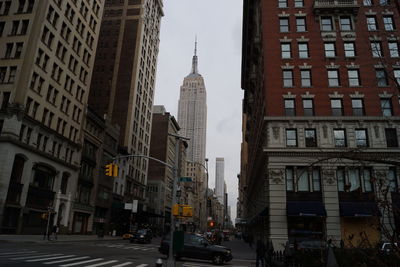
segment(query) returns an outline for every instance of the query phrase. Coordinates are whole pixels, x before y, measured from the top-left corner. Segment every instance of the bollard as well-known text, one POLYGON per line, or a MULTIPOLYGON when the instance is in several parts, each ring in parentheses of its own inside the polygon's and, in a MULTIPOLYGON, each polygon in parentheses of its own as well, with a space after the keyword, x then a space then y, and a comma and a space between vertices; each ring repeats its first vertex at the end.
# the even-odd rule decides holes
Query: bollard
POLYGON ((159 258, 156 262, 155 266, 158 267, 162 267, 163 265, 163 263, 161 259, 159 258))

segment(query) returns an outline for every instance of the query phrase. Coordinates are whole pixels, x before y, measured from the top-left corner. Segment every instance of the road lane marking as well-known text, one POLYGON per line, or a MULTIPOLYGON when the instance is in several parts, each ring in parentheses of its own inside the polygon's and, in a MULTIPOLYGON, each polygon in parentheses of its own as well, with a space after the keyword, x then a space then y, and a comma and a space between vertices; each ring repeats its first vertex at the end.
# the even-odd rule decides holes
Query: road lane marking
POLYGON ((20 260, 31 259, 43 257, 59 256, 61 256, 64 254, 46 254, 44 255, 28 256, 21 257, 11 258, 11 260, 20 260))
POLYGON ((95 267, 109 264, 114 263, 119 261, 117 260, 111 260, 111 261, 99 263, 91 265, 85 266, 86 267, 95 267))
POLYGON ((67 258, 76 257, 76 255, 69 255, 65 256, 51 257, 36 259, 25 260, 27 261, 25 262, 35 262, 42 261, 53 260, 67 258))
POLYGON ((66 267, 79 265, 89 263, 98 261, 103 260, 105 259, 102 258, 99 258, 95 259, 84 261, 73 263, 62 265, 59 266, 61 267, 66 267))
POLYGON ((12 252, 4 253, 0 253, 0 256, 6 255, 5 256, 11 255, 24 254, 30 254, 38 252, 36 251, 25 251, 23 252, 12 252))
POLYGON ((82 257, 81 257, 69 259, 62 260, 49 262, 45 262, 44 264, 55 264, 67 262, 72 261, 84 259, 91 258, 88 256, 84 256, 82 257))
POLYGON ((137 267, 145 267, 149 265, 147 264, 141 264, 139 265, 135 266, 137 267))
POLYGON ((131 262, 126 262, 121 264, 110 266, 113 267, 121 267, 125 266, 130 265, 133 263, 131 262))

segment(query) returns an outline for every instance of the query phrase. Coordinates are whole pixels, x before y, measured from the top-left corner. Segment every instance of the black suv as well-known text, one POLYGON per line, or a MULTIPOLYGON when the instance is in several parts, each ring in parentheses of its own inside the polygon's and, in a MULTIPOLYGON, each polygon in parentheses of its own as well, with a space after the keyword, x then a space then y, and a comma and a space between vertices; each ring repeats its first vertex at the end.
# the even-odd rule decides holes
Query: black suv
MULTIPOLYGON (((184 257, 205 260, 212 260, 213 263, 221 265, 225 262, 232 260, 231 250, 223 246, 219 246, 210 244, 206 239, 199 235, 195 234, 184 233, 184 246, 183 251, 179 252, 176 256, 176 258, 184 257)), ((160 253, 168 256, 169 250, 170 236, 168 236, 162 240, 159 250, 160 253)))
POLYGON ((132 243, 135 241, 142 243, 151 243, 152 237, 153 237, 152 232, 150 229, 140 229, 130 238, 130 242, 132 243))

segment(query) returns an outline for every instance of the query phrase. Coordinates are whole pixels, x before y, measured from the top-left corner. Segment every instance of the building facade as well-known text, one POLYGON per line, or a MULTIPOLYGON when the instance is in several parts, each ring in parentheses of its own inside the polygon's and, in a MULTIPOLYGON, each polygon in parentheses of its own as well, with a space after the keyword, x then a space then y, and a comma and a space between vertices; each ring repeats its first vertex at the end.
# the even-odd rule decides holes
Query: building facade
POLYGON ((72 216, 73 204, 76 199, 75 190, 78 181, 79 167, 82 149, 82 125, 97 44, 100 23, 104 4, 104 0, 86 1, 62 1, 56 0, 48 1, 28 0, 26 1, 2 1, 0 7, 0 35, 0 53, 2 58, 0 64, 0 96, 2 104, 0 114, 0 149, 1 153, 0 166, 0 215, 1 231, 5 233, 40 233, 44 231, 43 223, 44 213, 51 212, 53 220, 56 214, 61 228, 72 232, 72 216), (56 206, 65 208, 59 211, 56 206))
POLYGON ((346 246, 360 247, 396 236, 396 228, 399 224, 398 209, 398 183, 399 149, 398 144, 399 122, 399 82, 400 73, 398 41, 399 9, 394 1, 327 1, 278 0, 274 1, 245 1, 244 9, 242 81, 244 92, 243 112, 244 116, 242 154, 242 171, 240 175, 244 216, 249 229, 272 241, 275 248, 289 241, 307 239, 331 240, 337 244, 342 240, 346 246))
POLYGON ((180 89, 180 97, 178 107, 178 122, 181 127, 180 134, 190 139, 188 142, 189 147, 187 153, 189 161, 196 162, 205 163, 206 143, 207 110, 207 103, 205 83, 203 77, 199 74, 198 70, 197 41, 196 44, 195 53, 192 60, 192 69, 190 74, 186 76, 180 89))
POLYGON ((109 232, 109 228, 111 212, 113 185, 113 178, 106 176, 104 170, 104 166, 110 163, 117 154, 118 150, 119 126, 112 125, 109 121, 103 119, 88 108, 85 114, 83 147, 81 156, 79 177, 76 192, 77 197, 73 207, 72 233, 77 234, 85 234, 92 233, 109 232))
POLYGON ((216 158, 216 166, 215 171, 216 169, 215 182, 215 194, 222 205, 224 205, 225 201, 224 202, 225 194, 225 188, 224 169, 224 158, 216 158))
MULTIPOLYGON (((153 116, 152 125, 153 129, 157 129, 157 131, 152 131, 151 137, 150 156, 156 159, 163 161, 171 166, 175 166, 175 161, 178 156, 179 164, 179 170, 178 177, 185 176, 186 166, 186 146, 182 141, 173 136, 178 134, 180 129, 179 125, 173 116, 165 110, 165 106, 154 106, 153 111, 153 116), (179 142, 179 155, 176 156, 176 142, 179 142)), ((173 189, 174 173, 173 169, 165 165, 155 161, 150 161, 148 175, 148 211, 155 214, 151 220, 152 224, 160 231, 166 231, 170 230, 172 200, 173 196, 173 189)), ((184 199, 186 194, 183 186, 180 195, 184 199)))
MULTIPOLYGON (((159 43, 160 24, 163 14, 163 2, 159 0, 134 0, 114 1, 110 0, 105 2, 105 9, 100 31, 99 44, 96 56, 93 77, 91 81, 91 93, 89 97, 89 106, 97 113, 109 117, 112 123, 120 125, 121 129, 119 143, 121 149, 119 154, 140 154, 148 156, 150 149, 150 140, 152 113, 155 85, 155 80, 159 43)), ((148 160, 142 157, 135 157, 118 161, 120 169, 119 175, 114 182, 115 209, 120 209, 114 216, 124 218, 123 203, 139 200, 139 211, 145 211, 145 197, 147 180, 148 160)))

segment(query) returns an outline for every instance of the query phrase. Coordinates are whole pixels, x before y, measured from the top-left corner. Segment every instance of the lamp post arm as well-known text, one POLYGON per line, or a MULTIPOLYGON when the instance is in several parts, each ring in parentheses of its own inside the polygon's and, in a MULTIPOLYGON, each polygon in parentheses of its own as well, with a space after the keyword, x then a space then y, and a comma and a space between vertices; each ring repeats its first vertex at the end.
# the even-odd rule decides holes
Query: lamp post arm
POLYGON ((135 157, 146 158, 152 160, 153 160, 166 166, 172 169, 175 169, 175 166, 172 165, 158 159, 153 157, 140 154, 130 154, 132 155, 117 156, 113 158, 113 161, 125 158, 130 158, 135 157))

